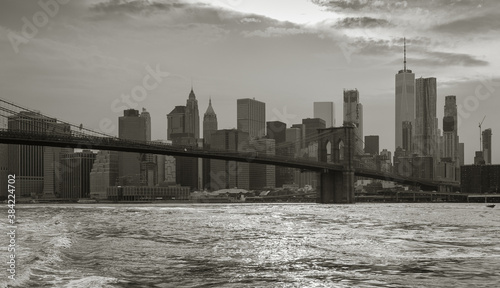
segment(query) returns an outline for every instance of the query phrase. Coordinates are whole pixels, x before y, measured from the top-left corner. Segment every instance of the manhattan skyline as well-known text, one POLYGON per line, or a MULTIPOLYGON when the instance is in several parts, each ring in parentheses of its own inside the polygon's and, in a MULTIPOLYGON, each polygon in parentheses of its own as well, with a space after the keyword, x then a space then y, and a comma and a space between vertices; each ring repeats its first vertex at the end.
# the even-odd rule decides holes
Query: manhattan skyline
MULTIPOLYGON (((46 10, 37 2, 3 1, 0 5, 0 40, 2 97, 60 119, 80 123, 91 129, 100 130, 100 120, 110 119, 115 130, 103 132, 118 136, 118 119, 125 109, 113 109, 120 107, 137 109, 146 108, 151 114, 152 139, 166 139, 166 116, 175 106, 184 104, 192 86, 196 95, 200 112, 207 109, 210 96, 221 129, 236 128, 236 99, 253 98, 266 103, 266 121, 281 121, 290 126, 313 116, 313 102, 331 101, 335 103, 336 124, 341 123, 343 89, 358 89, 364 108, 364 135, 380 135, 380 149, 394 150, 394 110, 395 100, 394 75, 403 68, 403 36, 407 43, 407 69, 411 69, 417 78, 437 78, 437 118, 442 120, 445 96, 455 95, 459 106, 458 118, 460 141, 465 143, 465 161, 470 164, 479 146, 478 124, 486 114, 482 129, 492 128, 492 144, 500 142, 496 132, 500 118, 496 110, 500 105, 500 57, 495 53, 500 47, 499 3, 484 1, 390 1, 371 3, 363 1, 220 1, 209 2, 189 1, 70 1, 66 4, 58 4, 58 11, 48 16, 46 24, 39 26, 30 41, 13 44, 13 35, 21 35, 27 20, 32 25, 37 12, 46 10), (130 95, 136 86, 142 86, 144 77, 150 74, 147 67, 170 74, 156 83, 150 82, 146 97, 132 106, 120 102, 113 106, 124 95, 130 95)), ((500 155, 493 149, 492 163, 500 163, 500 155)), ((441 120, 437 127, 442 130, 441 120)))

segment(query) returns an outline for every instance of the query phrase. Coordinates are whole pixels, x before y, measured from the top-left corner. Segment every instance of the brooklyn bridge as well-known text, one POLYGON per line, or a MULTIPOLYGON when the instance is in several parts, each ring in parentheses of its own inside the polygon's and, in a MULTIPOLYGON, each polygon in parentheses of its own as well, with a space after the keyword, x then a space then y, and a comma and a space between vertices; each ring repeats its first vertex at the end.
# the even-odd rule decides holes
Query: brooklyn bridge
MULTIPOLYGON (((317 134, 311 139, 318 142, 317 160, 267 154, 250 149, 246 151, 232 151, 198 148, 190 146, 171 145, 165 143, 127 140, 85 128, 82 124, 76 125, 59 119, 57 123, 64 123, 65 129, 36 129, 40 127, 25 127, 21 129, 10 129, 5 127, 0 129, 0 143, 8 144, 29 145, 53 147, 131 152, 164 155, 200 158, 263 164, 287 167, 316 172, 320 174, 317 202, 322 203, 354 203, 354 186, 356 177, 360 177, 390 181, 406 185, 416 186, 423 190, 434 190, 442 192, 450 192, 459 189, 459 182, 449 182, 403 176, 394 173, 381 171, 365 166, 357 159, 356 142, 361 140, 356 139, 355 127, 336 127, 317 130, 317 134)), ((50 117, 41 113, 0 98, 0 120, 6 121, 24 111, 37 113, 42 117, 50 117)), ((36 124, 29 125, 48 125, 42 123, 36 124)))

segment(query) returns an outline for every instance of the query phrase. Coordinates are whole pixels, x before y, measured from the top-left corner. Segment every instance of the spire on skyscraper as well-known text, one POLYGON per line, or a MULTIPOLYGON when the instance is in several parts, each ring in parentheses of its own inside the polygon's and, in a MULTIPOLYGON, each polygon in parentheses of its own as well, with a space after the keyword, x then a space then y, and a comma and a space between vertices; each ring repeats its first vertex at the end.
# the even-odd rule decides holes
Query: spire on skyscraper
POLYGON ((215 113, 212 106, 211 101, 211 97, 209 97, 209 104, 207 109, 205 113, 205 115, 215 115, 215 113))
POLYGON ((191 87, 191 90, 189 95, 189 99, 196 99, 193 89, 193 87, 191 87))
POLYGON ((405 36, 404 39, 404 72, 408 71, 406 69, 406 45, 405 36))

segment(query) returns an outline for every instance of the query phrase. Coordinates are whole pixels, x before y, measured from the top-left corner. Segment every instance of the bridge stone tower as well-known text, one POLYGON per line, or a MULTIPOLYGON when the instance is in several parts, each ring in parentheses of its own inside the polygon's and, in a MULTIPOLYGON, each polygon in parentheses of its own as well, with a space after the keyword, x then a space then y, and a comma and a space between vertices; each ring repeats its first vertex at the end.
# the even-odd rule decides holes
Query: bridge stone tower
POLYGON ((318 158, 320 162, 344 165, 342 171, 326 169, 320 173, 320 190, 318 194, 317 202, 322 203, 354 203, 354 168, 355 138, 355 127, 337 127, 322 129, 318 129, 318 158))

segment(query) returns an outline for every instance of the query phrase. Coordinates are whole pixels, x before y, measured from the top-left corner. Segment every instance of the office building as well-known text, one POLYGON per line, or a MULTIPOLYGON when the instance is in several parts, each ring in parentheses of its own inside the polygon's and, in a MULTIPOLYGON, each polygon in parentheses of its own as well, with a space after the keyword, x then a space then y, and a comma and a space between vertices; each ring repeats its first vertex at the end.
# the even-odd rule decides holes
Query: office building
POLYGON ((108 198, 107 193, 107 188, 111 186, 116 186, 118 183, 118 174, 119 152, 113 151, 106 151, 102 150, 97 153, 90 174, 90 198, 95 199, 99 199, 103 200, 108 198))
POLYGON ((404 65, 403 70, 400 70, 395 76, 395 149, 400 147, 409 152, 412 146, 407 142, 411 142, 412 135, 408 136, 412 131, 411 127, 415 127, 414 123, 415 119, 415 74, 406 67, 406 42, 404 42, 404 65))
POLYGON ((351 90, 344 90, 343 94, 344 111, 343 125, 346 126, 356 127, 356 154, 363 154, 363 107, 359 100, 359 93, 357 89, 351 90))
MULTIPOLYGON (((289 148, 286 142, 286 134, 287 128, 285 123, 278 121, 267 121, 267 139, 274 139, 275 150, 275 154, 281 156, 287 156, 289 152, 289 148)), ((275 173, 275 187, 282 187, 282 185, 287 183, 288 175, 288 167, 274 166, 269 166, 274 167, 275 173)))
MULTIPOLYGON (((250 163, 249 166, 249 189, 254 190, 264 189, 271 188, 275 188, 276 178, 276 167, 273 165, 250 163)), ((260 139, 249 139, 249 147, 251 147, 251 151, 255 151, 259 154, 271 155, 275 155, 275 139, 268 139, 262 138, 260 139)), ((248 149, 243 148, 243 152, 248 149)))
POLYGON ((218 127, 217 116, 213 109, 211 99, 209 99, 209 104, 206 111, 204 115, 203 124, 203 133, 204 143, 209 146, 210 144, 211 134, 217 131, 218 127))
MULTIPOLYGON (((147 117, 140 117, 138 110, 130 109, 124 111, 124 115, 119 118, 119 138, 129 140, 144 142, 147 140, 147 117)), ((141 162, 145 160, 143 154, 128 152, 119 152, 119 164, 118 168, 120 185, 125 186, 129 185, 134 186, 143 185, 143 179, 141 179, 141 162)))
POLYGON ((290 127, 293 128, 299 129, 299 144, 297 148, 299 150, 305 147, 306 135, 305 137, 306 133, 305 125, 303 124, 294 124, 290 127))
POLYGON ((192 134, 195 139, 200 139, 200 126, 199 128, 200 123, 198 105, 195 95, 192 87, 186 103, 185 114, 185 128, 184 133, 192 134))
MULTIPOLYGON (((59 163, 60 154, 69 151, 73 149, 52 147, 48 147, 24 145, 8 145, 8 173, 16 175, 16 196, 50 197, 54 197, 54 193, 60 193, 59 163)), ((55 134, 70 134, 70 126, 62 123, 57 123, 57 119, 47 117, 36 112, 22 111, 14 115, 8 117, 8 129, 30 132, 41 132, 55 134)))
POLYGON ((265 103, 252 99, 247 98, 245 99, 237 99, 237 130, 248 133, 250 138, 257 138, 265 136, 265 103))
POLYGON ((328 128, 335 127, 336 123, 335 118, 335 107, 333 102, 314 102, 313 105, 313 114, 314 118, 319 118, 324 120, 325 122, 326 128, 328 128))
POLYGON ((199 115, 198 104, 192 87, 185 106, 176 106, 167 116, 167 140, 172 140, 175 134, 183 134, 183 137, 192 137, 196 139, 200 139, 199 115))
POLYGON ((60 197, 66 199, 90 198, 90 175, 96 155, 96 154, 89 150, 84 150, 81 152, 69 153, 61 155, 61 169, 62 187, 60 197))
POLYGON ((428 156, 433 157, 436 162, 439 157, 438 134, 438 121, 436 115, 436 100, 437 95, 436 88, 436 78, 420 78, 416 80, 416 112, 414 136, 414 152, 421 156, 428 156))
POLYGON ((365 141, 364 139, 365 145, 365 150, 364 148, 365 153, 367 153, 373 155, 378 155, 379 153, 379 136, 377 135, 368 135, 370 136, 365 136, 365 141))
POLYGON ((293 157, 297 157, 298 154, 301 148, 301 141, 302 137, 301 132, 303 131, 299 128, 287 128, 286 131, 286 142, 287 152, 286 156, 293 157))
MULTIPOLYGON (((207 109, 204 115, 203 124, 203 131, 204 149, 210 149, 211 139, 211 135, 218 130, 218 126, 217 117, 212 105, 211 99, 209 99, 209 104, 207 109)), ((210 189, 210 165, 211 159, 202 159, 203 186, 199 188, 210 189)))
MULTIPOLYGON (((199 178, 204 177, 198 172, 202 164, 200 164, 201 160, 197 158, 180 156, 175 156, 175 165, 176 163, 175 174, 176 178, 175 183, 182 186, 189 187, 192 191, 196 191, 203 184, 199 178)), ((191 133, 179 133, 174 135, 173 134, 172 143, 173 146, 191 147, 199 148, 199 141, 193 137, 191 133)))
MULTIPOLYGON (((174 134, 184 134, 185 132, 185 117, 186 107, 184 106, 175 106, 175 108, 168 114, 167 115, 167 140, 172 140, 174 134)), ((194 137, 194 135, 191 136, 194 137)))
MULTIPOLYGON (((233 161, 217 160, 212 160, 210 164, 210 188, 212 191, 232 188, 249 189, 249 163, 242 163, 233 161)), ((248 147, 249 134, 235 129, 225 129, 219 130, 212 134, 211 143, 211 148, 218 150, 224 150, 230 152, 240 152, 245 151, 247 145, 248 147)))
POLYGON ((458 134, 457 129, 458 128, 457 121, 457 113, 456 96, 446 96, 445 101, 443 123, 443 158, 447 159, 448 162, 459 162, 458 134))
POLYGON ((491 128, 483 130, 482 133, 482 145, 483 153, 485 164, 492 164, 492 143, 491 138, 492 134, 492 130, 491 128))
POLYGON ((302 124, 305 129, 305 147, 309 146, 312 143, 317 143, 318 141, 318 129, 322 129, 326 128, 326 125, 324 120, 319 118, 308 118, 302 120, 302 124))

